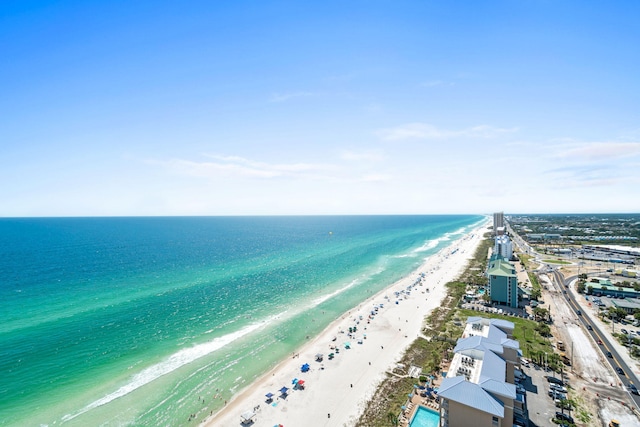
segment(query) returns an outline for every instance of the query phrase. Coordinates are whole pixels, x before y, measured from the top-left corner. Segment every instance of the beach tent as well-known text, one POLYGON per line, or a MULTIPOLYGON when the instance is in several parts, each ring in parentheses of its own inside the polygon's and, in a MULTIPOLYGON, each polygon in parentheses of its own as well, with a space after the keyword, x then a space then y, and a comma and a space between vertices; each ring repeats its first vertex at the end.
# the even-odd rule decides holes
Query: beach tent
POLYGON ((301 372, 305 372, 309 371, 310 367, 308 363, 306 363, 301 366, 301 372))
POLYGON ((319 353, 315 355, 315 360, 319 362, 321 362, 323 359, 323 354, 319 353))
POLYGON ((241 423, 244 424, 248 424, 253 422, 254 421, 253 419, 256 415, 256 413, 252 411, 248 411, 241 414, 241 423))

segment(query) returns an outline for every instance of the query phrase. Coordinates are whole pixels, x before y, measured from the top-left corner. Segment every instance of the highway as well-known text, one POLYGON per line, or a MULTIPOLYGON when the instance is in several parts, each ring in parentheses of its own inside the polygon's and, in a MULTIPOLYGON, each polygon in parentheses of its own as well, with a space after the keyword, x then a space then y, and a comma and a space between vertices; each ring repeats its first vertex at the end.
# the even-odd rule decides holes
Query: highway
MULTIPOLYGON (((640 386, 640 382, 636 376, 611 344, 606 334, 599 330, 598 326, 591 321, 588 316, 577 314, 580 309, 582 313, 582 309, 575 300, 571 292, 563 293, 567 290, 570 283, 578 277, 572 276, 566 279, 556 268, 553 268, 554 285, 559 294, 564 296, 566 301, 576 315, 579 320, 596 343, 601 342, 598 346, 604 357, 615 371, 615 368, 619 366, 625 374, 624 376, 616 374, 625 387, 625 391, 627 384, 632 383, 637 386, 640 386), (606 356, 607 351, 611 352, 612 358, 606 356), (592 330, 588 330, 587 325, 591 326, 592 330)), ((637 409, 640 409, 640 396, 629 393, 630 397, 634 402, 637 409)))

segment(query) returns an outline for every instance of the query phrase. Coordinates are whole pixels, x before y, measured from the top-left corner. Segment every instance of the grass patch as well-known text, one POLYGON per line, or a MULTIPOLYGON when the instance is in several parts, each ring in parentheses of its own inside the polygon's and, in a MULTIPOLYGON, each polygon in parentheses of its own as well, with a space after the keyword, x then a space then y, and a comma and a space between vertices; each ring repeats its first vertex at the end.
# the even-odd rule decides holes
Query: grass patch
POLYGON ((522 265, 528 270, 531 264, 530 261, 532 257, 529 255, 523 253, 519 253, 518 256, 519 259, 522 265))
POLYGON ((559 264, 564 265, 573 264, 570 262, 561 260, 551 259, 543 259, 542 262, 554 264, 559 264))
POLYGON ((514 323, 514 328, 513 337, 520 343, 520 347, 525 357, 530 359, 537 363, 542 364, 545 359, 545 355, 551 369, 555 370, 560 369, 560 362, 559 355, 555 354, 552 346, 548 339, 540 335, 537 330, 538 322, 531 320, 496 314, 464 309, 458 309, 455 315, 461 317, 477 316, 507 320, 514 323))

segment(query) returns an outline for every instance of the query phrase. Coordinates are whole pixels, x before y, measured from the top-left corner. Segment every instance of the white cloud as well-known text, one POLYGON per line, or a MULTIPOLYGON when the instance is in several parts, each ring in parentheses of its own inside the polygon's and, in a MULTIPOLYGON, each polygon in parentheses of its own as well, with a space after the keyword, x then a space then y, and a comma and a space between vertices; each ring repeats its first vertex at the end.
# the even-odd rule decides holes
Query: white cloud
POLYGON ((640 142, 588 142, 584 143, 575 143, 559 146, 559 150, 556 154, 556 157, 576 160, 589 161, 601 161, 611 159, 615 159, 632 157, 640 155, 640 142))
POLYGON ((390 175, 386 174, 367 174, 369 175, 364 175, 361 180, 365 182, 382 182, 389 181, 393 178, 390 175))
POLYGON ((516 132, 518 128, 505 129, 507 128, 499 128, 487 125, 482 125, 460 130, 454 130, 440 129, 433 125, 425 123, 410 123, 393 128, 383 129, 375 133, 384 140, 427 139, 446 139, 463 137, 472 138, 492 138, 503 134, 516 132))
POLYGON ((308 97, 315 96, 315 93, 310 92, 298 91, 300 92, 277 93, 272 94, 269 100, 275 103, 280 102, 284 102, 293 99, 303 97, 308 97))
POLYGON ((344 150, 339 153, 340 159, 348 161, 357 161, 376 162, 380 162, 384 160, 385 156, 381 150, 365 150, 356 152, 351 150, 344 150))
POLYGON ((209 161, 197 161, 181 159, 172 159, 164 161, 152 161, 152 163, 163 165, 175 173, 192 176, 208 178, 214 178, 223 176, 262 179, 269 179, 281 177, 304 177, 317 179, 325 177, 325 173, 329 172, 334 167, 326 164, 296 163, 272 163, 260 162, 236 156, 204 155, 213 160, 209 161))

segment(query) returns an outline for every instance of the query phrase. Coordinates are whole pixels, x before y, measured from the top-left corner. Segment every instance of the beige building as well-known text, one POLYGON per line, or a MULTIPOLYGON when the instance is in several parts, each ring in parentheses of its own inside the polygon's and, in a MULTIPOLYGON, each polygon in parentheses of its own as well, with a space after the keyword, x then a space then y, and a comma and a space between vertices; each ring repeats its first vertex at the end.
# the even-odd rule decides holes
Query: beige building
POLYGON ((515 383, 515 376, 521 374, 518 370, 520 353, 519 343, 512 339, 514 324, 506 320, 469 317, 462 338, 458 340, 449 370, 439 389, 438 395, 440 400, 440 427, 501 427, 525 424, 526 417, 526 407, 524 394, 518 392, 515 383))

